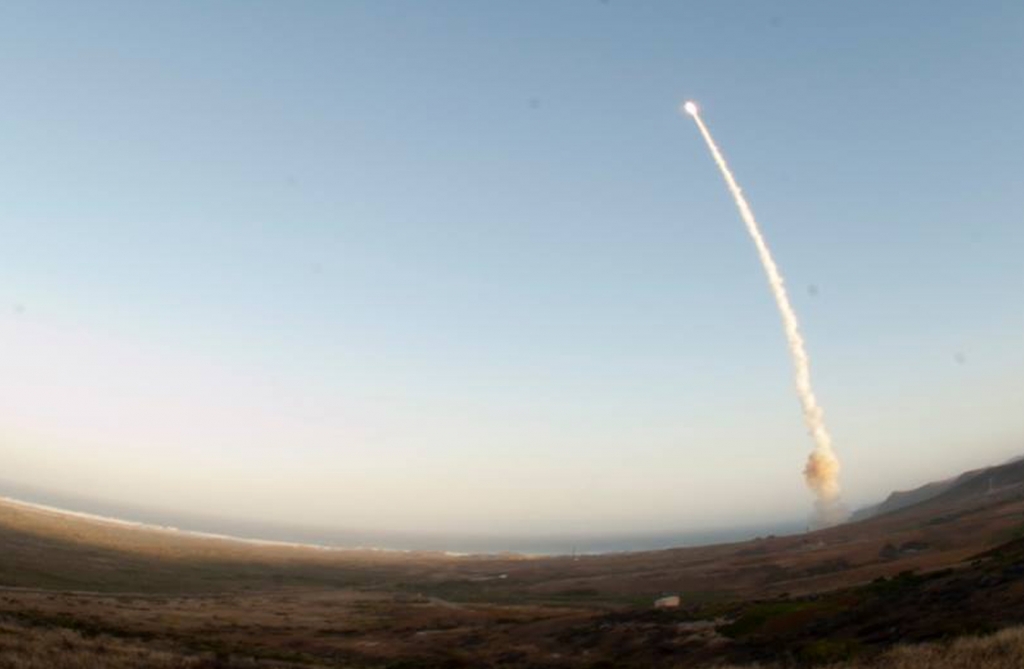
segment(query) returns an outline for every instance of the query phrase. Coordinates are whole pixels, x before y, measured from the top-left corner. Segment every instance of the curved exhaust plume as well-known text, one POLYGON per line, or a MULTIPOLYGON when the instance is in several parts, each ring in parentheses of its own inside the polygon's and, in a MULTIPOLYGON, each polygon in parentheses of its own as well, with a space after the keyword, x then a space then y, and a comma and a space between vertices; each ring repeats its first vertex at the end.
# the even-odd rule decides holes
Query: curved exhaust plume
POLYGON ((751 209, 724 158, 701 117, 697 105, 689 100, 683 106, 683 111, 694 119, 734 199, 742 219, 755 245, 780 313, 795 372, 795 384, 802 408, 805 421, 815 445, 804 468, 804 478, 816 497, 816 525, 821 526, 833 525, 845 519, 845 511, 840 502, 840 487, 838 477, 840 465, 831 445, 831 438, 826 428, 822 410, 817 401, 811 385, 810 364, 795 312, 789 300, 782 277, 751 209))

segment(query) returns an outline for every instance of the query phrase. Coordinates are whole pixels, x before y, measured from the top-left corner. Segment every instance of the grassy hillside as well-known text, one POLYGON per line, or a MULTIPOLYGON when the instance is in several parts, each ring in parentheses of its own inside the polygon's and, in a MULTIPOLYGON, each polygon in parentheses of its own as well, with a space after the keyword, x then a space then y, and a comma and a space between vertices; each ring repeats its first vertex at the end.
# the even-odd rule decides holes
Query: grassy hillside
MULTIPOLYGON (((364 665, 358 662, 347 662, 343 665, 254 658, 209 651, 199 652, 158 643, 90 635, 66 628, 44 628, 29 626, 0 618, 0 666, 9 669, 319 669, 330 666, 343 666, 355 669, 364 665)), ((944 642, 897 645, 874 657, 819 664, 822 669, 1016 669, 1024 666, 1024 627, 1006 629, 991 635, 966 637, 944 642)), ((787 669, 793 666, 792 662, 767 664, 715 665, 715 669, 787 669)), ((512 661, 504 666, 523 669, 528 666, 545 666, 512 661)), ((668 665, 673 669, 691 668, 696 665, 688 663, 668 665)), ((395 662, 392 667, 413 667, 417 664, 395 662)))
MULTIPOLYGON (((0 667, 244 667, 559 667, 563 668, 700 666, 711 663, 860 663, 836 666, 918 667, 905 657, 935 657, 935 646, 893 651, 898 644, 979 635, 1024 622, 1024 493, 1013 468, 981 486, 969 480, 932 499, 880 517, 812 533, 703 547, 598 556, 531 558, 512 556, 454 557, 431 553, 320 550, 304 547, 254 544, 99 522, 0 501, 0 667), (654 611, 651 600, 664 593, 680 594, 684 605, 674 611, 654 611)), ((963 653, 983 653, 982 648, 1007 648, 1009 637, 993 637, 972 646, 965 640, 963 653)))
POLYGON ((164 592, 179 593, 241 590, 272 587, 350 587, 386 582, 394 573, 411 574, 446 563, 442 555, 365 551, 323 551, 297 547, 254 544, 106 523, 0 501, 0 586, 108 592, 164 592))

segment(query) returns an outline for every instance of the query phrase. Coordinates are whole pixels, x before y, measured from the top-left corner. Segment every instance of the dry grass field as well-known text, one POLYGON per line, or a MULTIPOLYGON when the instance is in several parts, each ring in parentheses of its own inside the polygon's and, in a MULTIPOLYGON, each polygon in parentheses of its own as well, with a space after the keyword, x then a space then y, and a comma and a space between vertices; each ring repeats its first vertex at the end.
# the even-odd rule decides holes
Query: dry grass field
MULTIPOLYGON (((869 660, 859 660, 823 665, 819 669, 1018 669, 1024 666, 1024 627, 1007 628, 989 636, 960 638, 949 642, 896 646, 869 660)), ((785 669, 792 664, 758 664, 754 665, 718 665, 715 669, 785 669)))
MULTIPOLYGON (((339 666, 256 659, 206 652, 197 653, 158 644, 127 641, 110 636, 87 636, 72 630, 61 628, 44 629, 16 624, 0 619, 0 667, 8 669, 287 669, 339 666)), ((966 637, 947 642, 896 646, 873 658, 820 665, 824 669, 1018 669, 1024 665, 1024 627, 1014 627, 983 637, 966 637)), ((772 663, 774 664, 714 665, 715 669, 785 669, 794 663, 772 663)), ((354 668, 359 664, 343 664, 354 668)))
MULTIPOLYGON (((471 667, 548 668, 754 666, 916 667, 1021 666, 1022 631, 1001 631, 1024 623, 1024 488, 1012 476, 997 486, 948 491, 937 499, 887 515, 818 532, 705 547, 581 557, 449 556, 443 554, 329 550, 237 542, 93 521, 0 501, 0 667, 471 667), (653 610, 652 599, 666 592, 681 595, 682 606, 674 610, 653 610)), ((1024 483, 1024 465, 1009 471, 1024 483)))
POLYGON ((276 662, 270 663, 252 659, 230 658, 211 653, 195 653, 138 641, 129 641, 107 636, 90 636, 65 628, 39 628, 14 623, 0 619, 0 667, 8 669, 215 669, 287 667, 285 663, 276 662))

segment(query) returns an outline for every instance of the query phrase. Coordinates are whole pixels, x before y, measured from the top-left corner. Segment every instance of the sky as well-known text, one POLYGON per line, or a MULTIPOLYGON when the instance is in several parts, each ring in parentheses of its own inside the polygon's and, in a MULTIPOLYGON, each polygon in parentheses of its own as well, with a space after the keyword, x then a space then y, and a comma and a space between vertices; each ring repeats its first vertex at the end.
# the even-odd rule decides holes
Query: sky
POLYGON ((807 518, 812 504, 800 471, 811 444, 802 422, 779 318, 753 247, 693 122, 678 111, 682 101, 695 98, 750 200, 787 282, 807 340, 815 386, 843 466, 844 500, 853 508, 903 488, 1024 454, 1024 9, 1020 2, 579 2, 186 2, 6 3, 0 12, 0 481, 142 508, 352 530, 530 534, 694 531, 807 518))

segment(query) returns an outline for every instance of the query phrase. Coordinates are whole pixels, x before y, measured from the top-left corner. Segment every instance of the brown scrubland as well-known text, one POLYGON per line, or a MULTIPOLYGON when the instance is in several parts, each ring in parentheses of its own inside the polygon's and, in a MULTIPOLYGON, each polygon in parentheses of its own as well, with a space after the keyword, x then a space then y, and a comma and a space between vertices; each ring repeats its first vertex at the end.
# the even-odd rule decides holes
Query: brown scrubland
MULTIPOLYGON (((105 636, 86 636, 70 629, 32 627, 0 620, 0 666, 13 669, 137 669, 144 667, 155 669, 262 669, 303 667, 310 668, 329 665, 303 663, 299 665, 288 662, 190 651, 105 636)), ((896 646, 869 660, 856 660, 820 665, 824 669, 1018 669, 1024 665, 1024 627, 1014 627, 986 636, 961 638, 947 642, 896 646)), ((784 669, 793 663, 714 665, 715 669, 784 669)))
POLYGON ((512 668, 689 667, 1024 667, 1024 463, 1012 463, 943 488, 934 497, 870 518, 821 531, 694 548, 577 557, 455 556, 433 553, 326 550, 292 546, 261 545, 104 523, 0 501, 0 667, 367 667, 508 667, 512 668), (653 600, 668 593, 681 597, 679 608, 654 609, 653 600))

